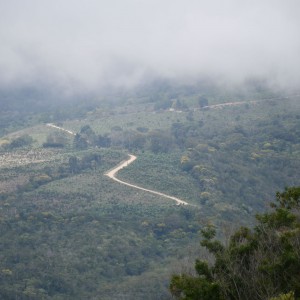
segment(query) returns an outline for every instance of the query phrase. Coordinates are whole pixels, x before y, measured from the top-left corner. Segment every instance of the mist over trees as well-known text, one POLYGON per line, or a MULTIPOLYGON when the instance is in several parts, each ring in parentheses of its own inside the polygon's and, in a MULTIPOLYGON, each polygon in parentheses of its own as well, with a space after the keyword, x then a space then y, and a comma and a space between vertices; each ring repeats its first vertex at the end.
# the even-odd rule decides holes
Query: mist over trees
POLYGON ((299 19, 297 13, 299 6, 298 1, 246 1, 242 6, 238 0, 230 0, 224 3, 201 1, 193 1, 187 6, 181 1, 165 2, 155 1, 140 3, 136 1, 126 0, 120 2, 90 1, 84 5, 81 1, 67 0, 59 5, 51 2, 42 4, 35 1, 20 3, 16 1, 0 2, 0 36, 2 42, 0 48, 0 87, 30 87, 43 85, 45 80, 50 89, 58 87, 67 95, 82 91, 96 92, 106 87, 132 87, 147 80, 159 77, 190 82, 204 76, 235 85, 251 78, 269 81, 273 86, 294 87, 299 86, 299 19))
POLYGON ((105 300, 230 299, 293 300, 299 296, 299 237, 300 69, 299 0, 206 1, 202 0, 144 1, 135 0, 107 1, 102 0, 26 1, 0 1, 0 298, 10 300, 30 300, 101 299, 105 300), (128 153, 138 158, 119 171, 119 183, 105 175, 128 159, 128 153), (226 245, 220 228, 236 228, 226 245), (273 208, 268 209, 275 190, 280 190, 273 208), (174 205, 174 197, 182 200, 188 205, 174 205), (208 262, 197 259, 194 269, 194 259, 208 254, 208 262), (200 252, 198 243, 200 230, 203 237, 200 252), (163 198, 161 194, 170 195, 171 199, 163 198))

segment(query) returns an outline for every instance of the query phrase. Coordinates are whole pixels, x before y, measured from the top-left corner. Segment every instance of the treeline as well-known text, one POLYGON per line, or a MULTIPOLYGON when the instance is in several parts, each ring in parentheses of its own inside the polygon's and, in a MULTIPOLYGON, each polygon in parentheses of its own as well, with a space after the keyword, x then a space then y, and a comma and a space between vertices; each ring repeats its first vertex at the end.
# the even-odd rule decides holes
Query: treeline
POLYGON ((30 147, 34 141, 33 142, 33 138, 30 135, 26 134, 25 134, 21 136, 13 139, 10 141, 6 141, 1 145, 0 150, 2 147, 2 150, 6 151, 10 151, 16 149, 26 147, 30 147))
POLYGON ((221 88, 212 81, 208 79, 201 79, 195 84, 182 84, 178 82, 174 82, 159 78, 157 78, 144 84, 142 84, 134 89, 112 89, 111 87, 102 90, 99 94, 83 93, 77 93, 68 96, 61 89, 53 89, 53 87, 45 83, 35 87, 10 88, 0 88, 0 137, 4 135, 22 128, 32 126, 39 123, 60 122, 68 119, 85 118, 87 113, 100 108, 108 111, 118 106, 135 105, 149 103, 157 110, 173 108, 177 110, 184 110, 189 107, 184 100, 188 99, 192 106, 205 106, 211 100, 215 103, 221 99, 223 101, 235 99, 241 100, 256 97, 270 96, 274 93, 266 86, 262 83, 252 80, 247 82, 242 86, 235 90, 226 90, 224 86, 221 88))
POLYGON ((88 125, 86 125, 81 128, 80 132, 75 135, 73 142, 73 146, 75 149, 82 150, 86 149, 91 146, 104 147, 104 148, 113 146, 118 147, 125 148, 131 151, 136 150, 149 150, 155 153, 165 153, 170 152, 173 146, 173 142, 172 135, 170 135, 169 131, 159 130, 153 130, 149 131, 149 129, 144 127, 140 127, 135 130, 128 130, 124 131, 121 127, 117 126, 113 127, 110 133, 102 135, 97 135, 93 129, 88 125))
POLYGON ((267 300, 284 299, 289 300, 300 299, 300 187, 286 188, 283 193, 277 193, 276 198, 277 202, 272 205, 273 211, 257 215, 257 225, 252 229, 243 226, 230 237, 228 246, 224 246, 221 242, 215 239, 216 229, 211 225, 201 230, 203 238, 200 245, 205 247, 213 257, 212 263, 202 260, 195 260, 196 277, 187 274, 175 275, 171 279, 170 290, 176 299, 187 300, 199 299, 216 300, 267 300))
POLYGON ((172 151, 178 144, 172 130, 163 130, 159 129, 151 130, 146 127, 137 127, 136 130, 124 130, 119 126, 112 127, 111 132, 101 135, 96 134, 94 130, 88 125, 84 125, 74 138, 73 142, 73 146, 75 149, 82 150, 86 149, 91 146, 102 147, 106 148, 111 146, 125 148, 131 151, 138 150, 142 151, 144 150, 148 150, 154 153, 167 153, 172 151))

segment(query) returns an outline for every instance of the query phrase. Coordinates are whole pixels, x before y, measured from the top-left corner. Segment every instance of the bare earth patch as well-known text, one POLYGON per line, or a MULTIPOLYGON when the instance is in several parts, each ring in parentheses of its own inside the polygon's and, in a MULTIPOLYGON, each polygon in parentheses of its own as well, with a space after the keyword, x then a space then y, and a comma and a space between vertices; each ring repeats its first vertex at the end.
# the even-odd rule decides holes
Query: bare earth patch
POLYGON ((53 160, 53 158, 55 154, 52 150, 44 149, 33 149, 29 150, 21 150, 14 152, 8 152, 0 153, 0 168, 9 168, 18 166, 22 166, 34 163, 39 163, 53 160))

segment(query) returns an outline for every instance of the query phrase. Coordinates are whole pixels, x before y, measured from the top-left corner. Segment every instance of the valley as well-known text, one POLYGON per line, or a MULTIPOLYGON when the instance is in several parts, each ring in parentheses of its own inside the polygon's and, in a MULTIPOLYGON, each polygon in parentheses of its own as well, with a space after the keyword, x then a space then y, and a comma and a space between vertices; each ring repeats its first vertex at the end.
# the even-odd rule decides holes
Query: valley
MULTIPOLYGON (((171 275, 182 271, 193 272, 193 262, 196 257, 207 255, 203 249, 199 254, 199 232, 206 224, 213 223, 218 227, 218 236, 221 240, 231 231, 241 225, 252 224, 255 214, 267 208, 276 191, 286 186, 299 184, 299 112, 299 97, 276 97, 272 100, 241 102, 237 97, 234 103, 208 96, 209 107, 199 107, 198 100, 201 94, 192 93, 188 96, 183 94, 178 95, 178 101, 171 100, 167 108, 159 108, 161 101, 154 103, 139 103, 139 98, 131 98, 107 107, 101 101, 81 118, 68 117, 58 121, 53 120, 37 121, 31 126, 24 126, 1 136, 0 169, 0 187, 1 255, 1 296, 7 299, 93 299, 172 299, 168 287, 171 275)), ((160 97, 169 99, 168 92, 164 92, 160 97)))

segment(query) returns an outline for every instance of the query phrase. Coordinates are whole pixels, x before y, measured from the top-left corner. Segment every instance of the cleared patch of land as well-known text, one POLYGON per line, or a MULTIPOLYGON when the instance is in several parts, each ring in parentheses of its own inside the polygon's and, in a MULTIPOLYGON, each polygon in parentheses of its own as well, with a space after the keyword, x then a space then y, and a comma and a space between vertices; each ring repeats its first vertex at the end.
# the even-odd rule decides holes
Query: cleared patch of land
POLYGON ((20 150, 13 152, 8 152, 0 153, 0 168, 5 168, 18 166, 22 166, 30 164, 39 163, 50 161, 54 159, 54 157, 57 153, 57 151, 50 149, 32 149, 30 150, 20 150))

